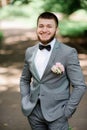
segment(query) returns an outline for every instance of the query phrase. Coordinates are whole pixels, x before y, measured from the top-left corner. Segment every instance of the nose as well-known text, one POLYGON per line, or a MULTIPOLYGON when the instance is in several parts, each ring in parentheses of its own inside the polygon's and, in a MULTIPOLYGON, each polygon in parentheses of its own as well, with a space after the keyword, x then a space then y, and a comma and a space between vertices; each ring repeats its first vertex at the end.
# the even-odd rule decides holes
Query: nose
POLYGON ((46 32, 47 31, 47 27, 44 27, 43 30, 43 32, 46 32))

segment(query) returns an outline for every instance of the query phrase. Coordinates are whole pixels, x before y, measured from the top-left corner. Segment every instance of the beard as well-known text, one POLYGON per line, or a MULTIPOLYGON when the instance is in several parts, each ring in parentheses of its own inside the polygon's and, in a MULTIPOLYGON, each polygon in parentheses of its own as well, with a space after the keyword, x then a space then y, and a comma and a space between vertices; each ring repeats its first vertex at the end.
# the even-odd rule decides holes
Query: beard
POLYGON ((52 35, 49 39, 43 40, 37 35, 38 39, 41 43, 46 45, 47 44, 51 42, 55 37, 56 33, 53 34, 55 35, 52 35))

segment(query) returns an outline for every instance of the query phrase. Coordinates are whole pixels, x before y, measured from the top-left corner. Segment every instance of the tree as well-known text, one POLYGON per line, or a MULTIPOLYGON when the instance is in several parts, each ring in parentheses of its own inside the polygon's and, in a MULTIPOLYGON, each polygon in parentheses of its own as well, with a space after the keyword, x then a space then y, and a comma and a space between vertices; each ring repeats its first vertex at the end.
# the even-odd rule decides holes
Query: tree
POLYGON ((87 10, 87 0, 81 0, 81 6, 85 9, 87 10))
POLYGON ((2 0, 0 1, 1 3, 2 8, 3 7, 7 5, 7 0, 2 0))
POLYGON ((10 0, 0 0, 0 7, 3 7, 7 5, 8 4, 10 4, 10 0))
MULTIPOLYGON (((83 8, 87 9, 87 0, 37 0, 39 1, 35 0, 10 0, 11 2, 11 4, 13 4, 17 2, 19 2, 18 6, 19 5, 22 4, 26 4, 30 3, 28 4, 32 3, 35 4, 36 7, 36 1, 38 3, 42 3, 43 1, 43 6, 40 7, 45 11, 60 12, 68 14, 70 14, 79 9, 83 8)), ((2 0, 4 1, 6 0, 2 0)))
POLYGON ((48 0, 45 0, 44 5, 44 9, 47 11, 59 11, 64 13, 69 14, 75 11, 76 11, 76 10, 81 8, 80 0, 50 0, 52 1, 48 0))
POLYGON ((18 1, 21 3, 19 4, 27 4, 31 1, 29 0, 11 0, 11 4, 13 4, 18 1))

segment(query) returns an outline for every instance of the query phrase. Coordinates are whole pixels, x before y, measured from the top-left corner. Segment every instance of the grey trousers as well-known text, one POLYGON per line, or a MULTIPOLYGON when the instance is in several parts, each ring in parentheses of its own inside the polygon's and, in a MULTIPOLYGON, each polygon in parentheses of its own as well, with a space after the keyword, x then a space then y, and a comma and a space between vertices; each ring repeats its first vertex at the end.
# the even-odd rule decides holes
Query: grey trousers
POLYGON ((28 120, 30 125, 31 125, 32 130, 69 130, 68 120, 64 117, 62 117, 54 121, 50 122, 45 119, 43 115, 41 110, 40 103, 38 103, 34 109, 30 116, 28 116, 28 120))

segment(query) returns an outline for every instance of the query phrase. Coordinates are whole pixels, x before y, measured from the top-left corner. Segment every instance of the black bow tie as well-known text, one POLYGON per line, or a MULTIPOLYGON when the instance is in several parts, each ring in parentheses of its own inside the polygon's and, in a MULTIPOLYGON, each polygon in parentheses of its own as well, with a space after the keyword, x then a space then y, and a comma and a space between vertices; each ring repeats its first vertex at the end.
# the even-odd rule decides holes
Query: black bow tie
POLYGON ((40 44, 39 43, 39 48, 40 50, 47 49, 49 52, 51 49, 51 45, 44 46, 40 44))

